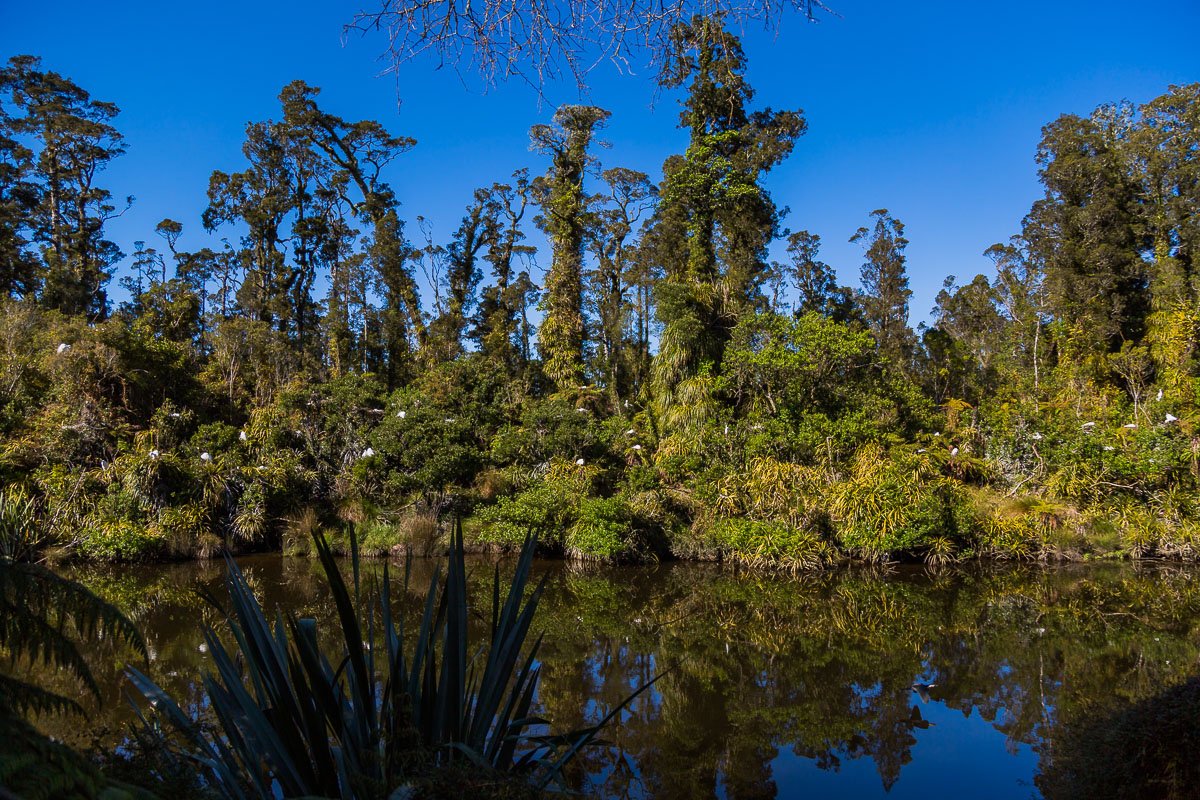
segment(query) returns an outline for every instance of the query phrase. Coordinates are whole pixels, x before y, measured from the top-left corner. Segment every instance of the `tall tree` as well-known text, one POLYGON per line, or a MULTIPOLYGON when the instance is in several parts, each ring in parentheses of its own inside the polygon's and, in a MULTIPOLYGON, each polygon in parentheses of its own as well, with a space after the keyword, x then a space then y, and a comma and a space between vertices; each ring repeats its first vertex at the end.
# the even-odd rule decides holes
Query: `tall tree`
POLYGON ((744 78, 745 62, 739 40, 724 28, 721 17, 696 17, 671 29, 670 54, 659 81, 667 89, 688 86, 681 113, 681 127, 688 129, 690 138, 686 153, 666 160, 660 204, 646 241, 665 273, 658 292, 658 312, 664 327, 654 368, 653 387, 661 402, 669 403, 676 386, 707 364, 717 366, 730 333, 738 318, 760 304, 760 284, 767 267, 766 248, 779 232, 779 212, 761 182, 762 176, 786 157, 806 127, 801 111, 746 110, 755 93, 744 78))
POLYGON ((638 303, 631 293, 635 291, 638 274, 635 243, 630 240, 634 227, 652 204, 656 189, 644 173, 625 168, 611 168, 601 173, 607 192, 594 198, 598 208, 594 213, 596 222, 590 238, 596 266, 589 274, 589 305, 595 317, 595 355, 596 371, 607 391, 612 409, 619 412, 620 401, 634 394, 634 377, 643 373, 648 353, 643 353, 640 345, 644 339, 640 331, 635 331, 638 303))
POLYGON ((490 267, 492 282, 482 289, 476 324, 472 334, 484 355, 505 365, 510 375, 515 375, 528 361, 528 348, 521 345, 523 311, 531 282, 527 271, 517 271, 519 259, 532 257, 535 248, 521 243, 525 238, 522 226, 530 200, 530 184, 527 171, 523 169, 514 173, 512 184, 497 183, 488 189, 486 203, 496 231, 489 243, 484 257, 490 267))
POLYGON ((1025 221, 1023 236, 1036 259, 1044 264, 1047 297, 1054 315, 1065 324, 1058 345, 1071 361, 1080 361, 1118 349, 1122 341, 1141 338, 1148 301, 1146 269, 1140 255, 1141 243, 1137 228, 1138 193, 1129 169, 1133 108, 1126 104, 1101 106, 1088 118, 1065 114, 1044 128, 1037 158, 1046 195, 1035 202, 1025 221))
POLYGON ((495 209, 488 191, 481 188, 475 192, 474 201, 468 209, 444 254, 444 279, 445 303, 439 303, 438 314, 429 326, 426 348, 433 364, 452 360, 464 353, 463 338, 468 326, 482 273, 479 267, 481 256, 500 234, 500 222, 494 215, 495 209))
MULTIPOLYGON (((99 320, 107 314, 106 283, 111 279, 111 268, 122 256, 118 246, 104 237, 104 224, 118 212, 110 192, 96 184, 99 173, 124 150, 123 137, 112 124, 119 111, 115 104, 94 100, 88 92, 54 71, 42 71, 39 58, 25 55, 12 57, 0 72, 0 91, 7 99, 0 139, 23 139, 29 149, 7 146, 6 160, 34 157, 33 170, 19 170, 7 180, 16 182, 2 191, 10 198, 15 195, 27 203, 33 199, 27 238, 41 247, 45 271, 41 302, 49 307, 99 320), (29 180, 37 184, 37 191, 30 195, 29 180)), ((17 262, 15 275, 23 272, 22 261, 17 262)), ((28 286, 28 275, 21 277, 22 285, 28 286)))
POLYGON ((908 324, 909 302, 912 293, 908 286, 905 249, 909 241, 903 237, 904 225, 888 213, 887 209, 877 209, 870 214, 874 221, 871 227, 860 227, 849 241, 862 244, 866 258, 861 268, 862 290, 860 300, 867 323, 877 342, 879 352, 903 368, 908 366, 912 353, 913 336, 908 324))
POLYGON ((1161 386, 1173 396, 1186 395, 1190 377, 1196 373, 1196 352, 1200 344, 1200 82, 1182 86, 1172 86, 1168 92, 1142 107, 1142 124, 1132 138, 1136 163, 1135 174, 1140 186, 1140 224, 1149 276, 1150 312, 1146 319, 1146 338, 1161 386))
POLYGON ((32 151, 17 140, 12 120, 0 104, 0 296, 24 297, 35 294, 40 285, 40 267, 37 255, 32 246, 30 223, 40 203, 40 188, 34 180, 34 161, 32 151))
POLYGON ((1035 398, 1040 386, 1048 351, 1045 332, 1048 315, 1044 284, 1044 274, 1040 264, 1030 255, 1026 243, 1019 237, 1013 237, 1008 244, 994 244, 985 253, 995 264, 996 276, 993 280, 993 292, 999 312, 1005 321, 1004 338, 1007 348, 1006 385, 1022 387, 1027 378, 1031 378, 1035 398))
POLYGON ((852 290, 837 284, 835 270, 819 258, 821 240, 819 236, 808 231, 798 231, 789 235, 787 249, 790 259, 786 271, 797 296, 794 312, 797 317, 813 312, 845 322, 852 315, 853 301, 852 290))
POLYGON ((322 110, 317 104, 318 89, 297 80, 285 87, 280 97, 286 122, 298 136, 306 138, 328 161, 338 185, 356 190, 352 204, 360 219, 371 225, 367 267, 377 272, 384 295, 379 321, 382 328, 384 361, 381 365, 389 386, 395 386, 412 376, 413 350, 426 335, 417 285, 407 259, 412 250, 406 241, 394 191, 382 178, 382 170, 417 143, 411 137, 391 135, 379 122, 368 120, 351 122, 322 110))
POLYGON ((545 372, 559 391, 578 386, 584 379, 584 356, 585 328, 583 312, 583 271, 584 249, 590 218, 584 186, 585 174, 592 160, 588 152, 594 133, 610 116, 609 112, 593 106, 567 105, 556 110, 552 125, 535 125, 530 132, 533 150, 551 157, 550 170, 536 182, 537 196, 541 212, 536 220, 550 240, 552 251, 551 265, 547 274, 542 302, 544 314, 537 338, 545 372))

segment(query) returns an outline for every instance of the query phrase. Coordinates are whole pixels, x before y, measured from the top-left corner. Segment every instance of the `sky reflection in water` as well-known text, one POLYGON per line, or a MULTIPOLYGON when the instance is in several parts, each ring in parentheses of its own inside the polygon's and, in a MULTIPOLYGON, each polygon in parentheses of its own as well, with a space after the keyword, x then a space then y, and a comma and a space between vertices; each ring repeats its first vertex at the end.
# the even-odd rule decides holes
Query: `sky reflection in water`
MULTIPOLYGON (((591 752, 573 776, 576 785, 598 787, 608 797, 704 798, 972 796, 1001 798, 1038 796, 1037 780, 1065 736, 1115 702, 1140 699, 1196 673, 1200 622, 1200 592, 1195 572, 1177 567, 1102 566, 977 568, 938 571, 904 568, 883 572, 855 570, 792 578, 738 573, 710 566, 602 567, 546 562, 537 567, 551 576, 535 628, 545 632, 540 705, 557 726, 571 727, 602 715, 630 690, 663 669, 667 675, 628 710, 621 726, 606 734, 613 748, 591 752), (928 703, 911 687, 914 682, 934 682, 928 703)), ((150 670, 180 697, 196 696, 195 679, 208 659, 199 649, 201 619, 216 622, 216 614, 195 597, 196 587, 220 588, 219 564, 81 570, 77 577, 127 610, 141 626, 155 656, 150 670)), ((261 555, 241 561, 265 605, 328 619, 331 614, 313 562, 261 555)), ((97 733, 111 740, 130 717, 120 697, 120 654, 97 652, 107 702, 83 731, 77 721, 47 720, 44 727, 78 743, 97 733)), ((415 614, 433 562, 415 562, 410 591, 399 601, 415 614)), ((471 563, 478 609, 489 601, 492 568, 481 559, 471 563)), ((378 578, 378 564, 368 567, 368 583, 378 578)))

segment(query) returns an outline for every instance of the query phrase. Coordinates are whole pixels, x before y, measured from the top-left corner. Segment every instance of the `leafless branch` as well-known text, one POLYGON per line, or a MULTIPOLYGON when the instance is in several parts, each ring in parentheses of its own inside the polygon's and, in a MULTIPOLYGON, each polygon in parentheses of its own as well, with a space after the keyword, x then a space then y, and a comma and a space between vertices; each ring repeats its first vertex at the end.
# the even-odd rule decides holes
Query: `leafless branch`
POLYGON ((597 66, 608 61, 622 72, 632 72, 637 64, 661 65, 672 26, 696 15, 719 15, 730 25, 760 24, 768 30, 775 31, 784 16, 795 12, 814 22, 818 11, 831 11, 821 0, 381 0, 379 9, 358 11, 345 32, 384 32, 388 42, 386 56, 393 68, 429 55, 436 59, 439 67, 450 65, 465 79, 478 75, 486 89, 514 78, 527 82, 540 92, 548 83, 570 75, 582 92, 588 75, 597 66))

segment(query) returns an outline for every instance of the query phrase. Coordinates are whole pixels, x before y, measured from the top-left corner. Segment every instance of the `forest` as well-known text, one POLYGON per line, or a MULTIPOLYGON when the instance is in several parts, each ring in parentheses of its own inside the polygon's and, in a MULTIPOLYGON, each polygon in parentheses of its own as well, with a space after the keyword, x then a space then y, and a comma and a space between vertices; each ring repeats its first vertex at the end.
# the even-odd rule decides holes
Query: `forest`
POLYGON ((51 558, 114 561, 184 559, 258 550, 306 551, 316 530, 344 548, 352 531, 366 554, 439 552, 459 519, 469 548, 515 549, 532 530, 550 555, 610 561, 698 558, 794 572, 854 561, 998 559, 1179 558, 1200 557, 1200 84, 1172 86, 1143 106, 1121 101, 1047 121, 1033 162, 1045 194, 1028 209, 1013 209, 1015 236, 988 249, 993 273, 946 280, 928 322, 912 328, 904 223, 886 209, 868 210, 842 233, 861 246, 860 285, 843 287, 821 254, 822 239, 775 204, 763 181, 804 140, 805 114, 756 105, 739 40, 716 19, 700 18, 674 27, 659 85, 677 104, 687 150, 665 157, 661 180, 603 160, 597 143, 610 112, 590 105, 566 105, 528 134, 544 170, 482 177, 451 239, 437 242, 416 209, 401 208, 388 181, 418 142, 375 121, 340 118, 322 107, 319 88, 293 81, 245 132, 242 163, 214 164, 201 220, 164 219, 126 254, 105 228, 130 203, 105 189, 105 168, 125 153, 116 98, 99 99, 35 56, 14 56, 0 71, 0 514, 36 530, 31 546, 51 558), (181 250, 184 227, 213 233, 213 248, 181 250))

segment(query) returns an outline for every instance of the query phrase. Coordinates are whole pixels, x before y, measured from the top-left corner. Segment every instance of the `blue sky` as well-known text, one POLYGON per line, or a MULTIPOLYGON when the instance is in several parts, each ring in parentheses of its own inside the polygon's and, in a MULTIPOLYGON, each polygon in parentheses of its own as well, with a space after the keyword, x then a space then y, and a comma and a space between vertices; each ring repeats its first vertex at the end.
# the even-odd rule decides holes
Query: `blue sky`
MULTIPOLYGON (((907 225, 913 321, 924 320, 947 273, 966 279, 989 268, 983 249, 1014 234, 1039 191, 1034 157, 1041 127, 1063 112, 1086 114, 1099 103, 1127 99, 1141 104, 1176 84, 1200 80, 1200 1, 1164 0, 1153 3, 1011 1, 1005 3, 827 0, 840 16, 824 15, 818 25, 790 17, 776 36, 755 28, 744 31, 750 78, 761 106, 804 109, 810 127, 791 157, 766 180, 776 202, 791 209, 785 224, 822 235, 825 260, 837 268, 842 281, 856 285, 862 250, 846 241, 874 208, 886 207, 907 225)), ((32 3, 0 2, 0 56, 33 53, 101 99, 117 103, 129 152, 110 167, 103 180, 116 196, 135 195, 133 208, 110 226, 110 235, 128 254, 138 238, 154 242, 153 225, 166 215, 185 223, 184 247, 214 246, 199 221, 210 171, 242 169, 240 149, 245 123, 278 116, 277 92, 294 78, 322 87, 322 104, 348 119, 373 118, 420 143, 387 174, 410 222, 422 214, 443 241, 455 227, 475 187, 504 179, 518 166, 544 170, 544 161, 528 151, 528 126, 548 120, 555 104, 580 101, 573 83, 548 86, 544 102, 524 84, 514 84, 487 91, 428 61, 406 65, 396 74, 384 74, 381 36, 343 36, 342 27, 358 6, 303 1, 254 3, 32 3)), ((613 111, 600 156, 607 166, 629 166, 658 176, 663 158, 684 148, 686 134, 676 128, 678 95, 657 92, 650 72, 629 76, 602 65, 595 73, 589 101, 613 111)))

